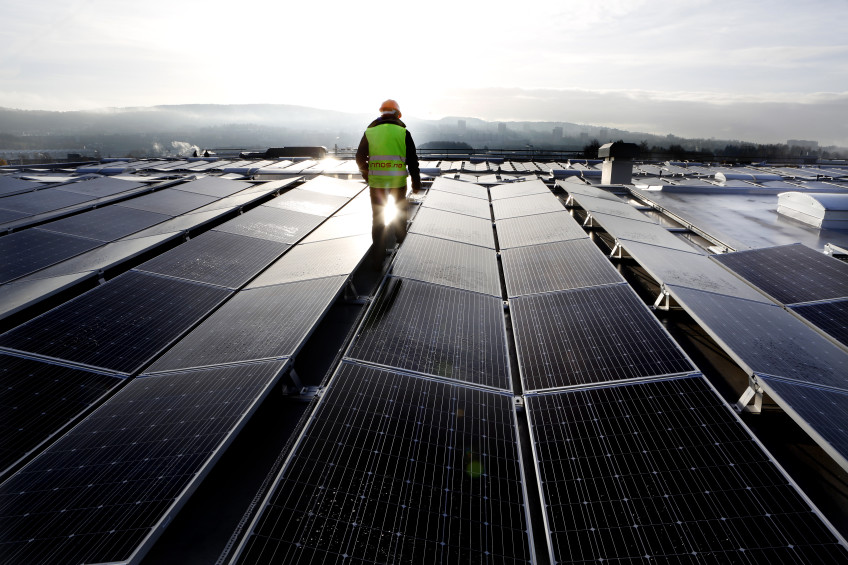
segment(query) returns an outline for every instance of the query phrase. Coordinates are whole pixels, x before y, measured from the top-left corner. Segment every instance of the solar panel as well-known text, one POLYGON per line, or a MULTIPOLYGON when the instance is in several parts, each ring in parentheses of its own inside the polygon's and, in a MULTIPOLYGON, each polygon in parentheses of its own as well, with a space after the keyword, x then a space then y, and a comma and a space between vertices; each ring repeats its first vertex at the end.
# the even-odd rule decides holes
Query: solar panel
POLYGON ((613 193, 603 189, 588 185, 582 182, 556 181, 556 184, 571 195, 583 195, 608 200, 614 202, 624 202, 620 197, 613 193))
POLYGON ((493 295, 498 297, 502 296, 496 251, 487 248, 436 238, 414 234, 410 234, 405 240, 396 257, 392 269, 393 275, 493 295))
POLYGON ((231 293, 224 289, 136 272, 128 272, 7 332, 0 336, 1 347, 129 374, 138 370, 148 361, 203 317, 231 293))
POLYGON ((182 191, 175 188, 168 188, 149 194, 123 201, 114 205, 134 209, 175 216, 188 212, 217 200, 215 197, 182 191))
POLYGON ((490 188, 491 198, 493 201, 507 198, 512 198, 537 194, 550 194, 550 189, 540 180, 531 180, 533 181, 520 182, 505 184, 501 184, 490 188))
POLYGON ((0 409, 4 415, 0 420, 0 475, 18 460, 64 428, 76 417, 121 383, 122 379, 93 372, 55 365, 0 353, 0 409))
POLYGON ((450 179, 442 177, 437 177, 433 182, 429 190, 445 192, 472 197, 489 201, 488 191, 486 188, 472 183, 450 179))
POLYGON ((73 193, 54 188, 50 188, 3 198, 2 205, 4 209, 16 211, 32 215, 53 211, 94 200, 92 196, 73 193))
POLYGON ((789 245, 717 255, 712 258, 735 272, 783 304, 788 304, 844 297, 848 297, 848 264, 800 244, 789 245))
POLYGON ((716 265, 707 256, 664 248, 632 241, 620 242, 630 255, 656 280, 662 284, 680 286, 766 303, 772 303, 769 299, 745 282, 726 270, 716 265))
POLYGON ((114 206, 107 206, 82 213, 39 226, 39 229, 62 233, 104 241, 112 241, 162 222, 168 220, 171 216, 129 208, 114 206))
POLYGON ((225 449, 257 404, 257 399, 267 393, 286 364, 282 361, 135 379, 83 422, 0 487, 0 521, 3 527, 3 555, 7 561, 38 564, 127 562, 142 556, 214 462, 216 454, 225 449))
POLYGON ((263 206, 259 206, 215 229, 219 231, 287 243, 295 243, 322 222, 325 218, 321 216, 263 206))
POLYGON ((415 217, 409 232, 452 240, 495 249, 493 230, 491 221, 429 208, 422 208, 415 217))
POLYGON ((492 206, 496 220, 500 220, 522 216, 533 216, 550 212, 565 211, 562 204, 553 194, 534 194, 512 198, 501 199, 493 201, 492 206))
POLYGON ((193 281, 233 288, 241 287, 275 260, 289 248, 289 244, 215 231, 210 231, 170 250, 140 265, 136 270, 166 275, 193 281))
POLYGON ((9 281, 33 272, 78 254, 96 248, 104 243, 99 241, 35 229, 13 233, 0 238, 0 255, 3 259, 0 263, 0 284, 9 281))
POLYGON ((423 203, 424 207, 431 208, 491 220, 491 212, 489 202, 481 199, 447 192, 435 191, 431 191, 427 195, 423 203))
MULTIPOLYGON (((0 225, 20 219, 28 217, 29 214, 22 212, 0 209, 0 225)), ((0 204, 2 204, 1 200, 0 204)))
POLYGON ((26 192, 32 191, 44 186, 43 184, 34 182, 27 180, 19 179, 7 176, 0 176, 0 197, 26 192))
MULTIPOLYGON (((300 190, 310 191, 330 195, 341 196, 348 199, 352 198, 364 190, 365 186, 361 182, 342 180, 329 177, 321 176, 310 180, 297 188, 300 190)), ((358 172, 357 170, 351 172, 358 172)))
POLYGON ((529 563, 532 559, 511 396, 412 377, 384 370, 344 363, 323 397, 314 416, 254 523, 234 562, 255 564, 287 562, 416 563, 529 563))
POLYGON ((282 357, 293 356, 338 295, 347 277, 337 276, 240 291, 231 299, 158 360, 148 369, 150 373, 282 357))
POLYGON ((514 298, 510 302, 519 365, 526 390, 538 390, 608 381, 691 372, 694 368, 680 349, 631 288, 626 285, 608 285, 554 293, 538 294, 514 298))
POLYGON ((371 246, 371 236, 370 234, 307 244, 300 243, 289 251, 246 287, 254 288, 311 279, 350 274, 356 269, 371 246))
POLYGON ((501 254, 508 295, 512 297, 530 294, 625 282, 623 278, 590 239, 577 239, 568 241, 506 249, 501 254))
POLYGON ((558 212, 499 220, 496 225, 500 249, 585 238, 589 238, 581 226, 574 220, 568 212, 563 210, 558 212))
POLYGON ((348 197, 330 195, 312 191, 303 190, 296 188, 263 204, 263 206, 285 209, 302 213, 323 216, 330 216, 349 201, 348 197))
POLYGON ((210 176, 178 185, 178 190, 183 191, 217 197, 218 198, 230 196, 240 191, 252 187, 251 183, 220 178, 210 176))
POLYGON ((794 306, 790 309, 798 314, 825 332, 844 345, 848 346, 848 300, 841 300, 839 301, 794 306))
POLYGON ((656 223, 654 221, 631 205, 623 201, 614 201, 610 199, 584 195, 574 192, 571 195, 578 205, 586 210, 591 214, 599 213, 652 223, 656 223))
POLYGON ((595 224, 599 225, 618 240, 638 242, 691 253, 703 255, 703 251, 690 244, 685 240, 669 232, 666 228, 654 223, 593 212, 592 217, 595 224))
POLYGON ((98 198, 111 196, 146 186, 140 182, 133 182, 107 177, 102 177, 89 180, 79 181, 63 185, 62 191, 92 196, 98 198))
POLYGON ((790 378, 805 382, 848 389, 844 378, 848 373, 848 355, 803 322, 776 305, 751 301, 675 286, 668 286, 671 295, 738 362, 753 372, 790 378))
POLYGON ((52 277, 45 279, 22 279, 4 284, 0 293, 0 320, 7 317, 88 279, 94 273, 77 273, 70 275, 52 277))
POLYGON ((848 553, 823 520, 702 377, 695 377, 531 396, 526 399, 544 501, 552 558, 556 563, 625 562, 701 563, 821 563, 846 561, 848 553))
POLYGON ((410 280, 391 278, 369 311, 348 352, 348 357, 380 365, 505 389, 511 388, 502 301, 496 297, 410 280))
POLYGON ((126 236, 124 239, 128 239, 153 236, 158 235, 188 232, 220 219, 233 211, 233 209, 217 209, 206 212, 194 212, 175 217, 164 221, 153 226, 126 236))
POLYGON ((370 237, 371 231, 371 216, 370 211, 368 213, 359 215, 353 214, 341 216, 336 215, 328 219, 300 242, 301 245, 334 239, 368 234, 370 237))

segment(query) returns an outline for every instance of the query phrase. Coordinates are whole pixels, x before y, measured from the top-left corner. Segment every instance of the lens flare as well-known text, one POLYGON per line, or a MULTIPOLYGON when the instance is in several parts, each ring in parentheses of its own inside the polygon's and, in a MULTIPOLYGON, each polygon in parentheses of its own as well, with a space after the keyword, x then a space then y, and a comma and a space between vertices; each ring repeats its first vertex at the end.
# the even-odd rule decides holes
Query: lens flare
POLYGON ((397 215, 397 209, 393 195, 389 195, 386 203, 383 210, 383 215, 384 223, 386 226, 390 225, 397 215))

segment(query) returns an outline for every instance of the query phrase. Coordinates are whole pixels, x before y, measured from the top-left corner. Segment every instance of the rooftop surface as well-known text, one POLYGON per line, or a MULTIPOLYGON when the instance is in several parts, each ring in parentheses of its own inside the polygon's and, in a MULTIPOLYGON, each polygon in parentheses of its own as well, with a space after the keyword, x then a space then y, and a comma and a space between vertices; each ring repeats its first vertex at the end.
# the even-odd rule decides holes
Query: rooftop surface
POLYGON ((789 191, 815 195, 848 193, 848 170, 835 166, 746 166, 635 162, 630 183, 602 186, 602 163, 469 159, 421 161, 426 191, 413 199, 409 234, 376 272, 369 264, 371 210, 367 191, 352 160, 246 159, 114 160, 77 167, 9 168, 0 173, 0 275, 0 349, 4 415, 0 469, 0 554, 7 563, 315 563, 594 562, 602 560, 775 563, 848 562, 848 263, 848 230, 821 229, 777 211, 779 194, 789 191))

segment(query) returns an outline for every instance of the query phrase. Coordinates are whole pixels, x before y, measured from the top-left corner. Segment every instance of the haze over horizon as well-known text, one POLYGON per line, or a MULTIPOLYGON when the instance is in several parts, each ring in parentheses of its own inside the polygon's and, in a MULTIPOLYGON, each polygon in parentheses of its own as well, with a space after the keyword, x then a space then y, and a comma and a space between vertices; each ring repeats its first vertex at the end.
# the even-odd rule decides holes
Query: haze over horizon
POLYGON ((48 0, 41 3, 15 3, 4 8, 0 62, 0 106, 28 110, 73 110, 181 104, 289 104, 372 115, 383 98, 397 98, 406 117, 436 119, 446 116, 467 116, 492 121, 564 121, 686 137, 741 139, 761 143, 785 143, 787 139, 812 139, 822 144, 848 146, 848 41, 838 25, 848 14, 845 0, 814 0, 802 6, 783 0, 728 1, 612 0, 607 2, 535 0, 521 5, 521 14, 512 4, 488 3, 484 8, 437 0, 418 7, 392 6, 370 2, 291 5, 253 0, 232 4, 177 4, 154 0, 144 4, 98 0, 48 0))

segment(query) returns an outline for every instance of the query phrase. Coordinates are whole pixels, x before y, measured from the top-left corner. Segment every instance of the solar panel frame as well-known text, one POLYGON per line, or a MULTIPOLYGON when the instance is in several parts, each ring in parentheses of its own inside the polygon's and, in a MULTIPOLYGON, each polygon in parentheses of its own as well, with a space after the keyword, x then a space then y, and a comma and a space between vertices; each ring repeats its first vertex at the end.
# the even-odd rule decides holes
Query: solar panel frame
POLYGON ((742 251, 712 256, 714 260, 746 280, 783 304, 790 304, 848 297, 848 264, 798 243, 787 245, 742 251))
POLYGON ((286 360, 133 379, 112 398, 0 487, 0 511, 7 534, 4 554, 20 562, 41 563, 93 562, 138 562, 235 437, 263 398, 268 394, 290 361, 286 360), (40 543, 29 543, 30 538, 38 538, 40 543))
POLYGON ((511 198, 506 198, 492 201, 492 208, 496 221, 523 216, 535 216, 547 213, 565 211, 563 204, 557 197, 550 193, 546 194, 533 194, 511 198))
POLYGON ((229 290, 133 271, 129 271, 1 335, 0 348, 50 359, 62 360, 84 367, 104 370, 122 374, 132 374, 171 344, 231 294, 229 290))
POLYGON ((454 385, 447 382, 409 376, 402 373, 344 362, 336 373, 249 529, 250 533, 237 548, 232 563, 302 562, 315 555, 330 561, 372 562, 426 562, 525 563, 534 561, 531 526, 524 502, 527 496, 516 436, 516 419, 511 395, 454 385), (369 443, 363 448, 356 447, 363 441, 369 443))
POLYGON ((544 507, 552 561, 560 563, 583 563, 605 561, 701 562, 700 557, 730 562, 742 558, 756 562, 817 562, 844 561, 848 556, 844 542, 702 376, 635 383, 612 387, 604 386, 531 396, 525 398, 544 507))
POLYGON ((422 208, 415 216, 408 233, 416 233, 494 249, 495 243, 492 222, 479 218, 428 208, 422 208))
POLYGON ((519 368, 525 392, 694 372, 695 366, 632 289, 625 283, 522 296, 509 300, 519 368))
POLYGON ((626 281, 606 257, 601 253, 596 244, 587 238, 536 245, 510 248, 502 250, 501 256, 508 297, 512 298, 528 294, 559 291, 585 287, 624 283, 626 281))
POLYGON ((399 277, 448 286, 501 297, 502 293, 496 252, 491 249, 453 241, 416 234, 409 234, 397 254, 392 265, 392 274, 399 277))
POLYGON ((157 373, 280 358, 294 357, 331 305, 342 291, 346 276, 319 278, 240 291, 147 369, 147 373, 157 373))
POLYGON ((578 239, 589 239, 588 235, 566 210, 532 216, 525 216, 500 220, 495 223, 498 236, 498 245, 501 250, 517 247, 578 239))

